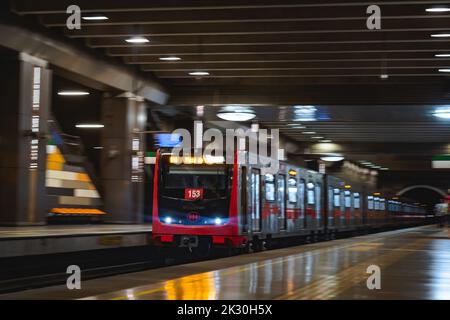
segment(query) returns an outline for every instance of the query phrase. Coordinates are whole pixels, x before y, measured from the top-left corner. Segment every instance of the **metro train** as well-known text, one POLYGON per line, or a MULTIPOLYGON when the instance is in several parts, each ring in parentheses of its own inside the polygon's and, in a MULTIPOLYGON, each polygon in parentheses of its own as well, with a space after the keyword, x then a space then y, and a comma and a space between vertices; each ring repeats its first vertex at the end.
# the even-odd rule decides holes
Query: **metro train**
POLYGON ((332 239, 341 234, 350 234, 417 224, 424 221, 427 212, 424 207, 384 198, 369 186, 362 183, 358 185, 351 185, 336 177, 319 173, 281 160, 277 174, 263 174, 263 166, 250 164, 246 161, 238 161, 238 155, 234 156, 234 164, 227 164, 219 157, 213 161, 200 157, 186 157, 182 160, 161 148, 157 153, 153 186, 153 239, 155 244, 161 246, 186 248, 197 253, 208 253, 213 247, 223 247, 245 251, 258 251, 272 246, 282 241, 288 242, 300 238, 309 241, 316 241, 320 239, 332 239))

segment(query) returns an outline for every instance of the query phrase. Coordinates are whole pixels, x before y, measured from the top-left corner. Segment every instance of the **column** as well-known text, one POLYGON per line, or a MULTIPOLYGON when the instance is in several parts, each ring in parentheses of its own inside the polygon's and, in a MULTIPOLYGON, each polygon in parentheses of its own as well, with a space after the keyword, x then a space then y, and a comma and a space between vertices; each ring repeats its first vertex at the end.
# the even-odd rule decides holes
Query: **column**
POLYGON ((45 185, 47 130, 48 113, 50 108, 51 86, 51 71, 47 69, 47 63, 26 54, 12 54, 0 56, 0 63, 2 74, 0 81, 0 183, 0 225, 36 225, 45 224, 47 215, 45 202, 46 200, 45 185))
POLYGON ((105 209, 108 215, 108 221, 114 223, 143 223, 144 166, 145 137, 142 133, 146 124, 146 107, 144 102, 136 98, 130 98, 122 97, 104 97, 102 107, 102 117, 105 127, 102 134, 102 143, 104 148, 102 152, 102 178, 105 209))

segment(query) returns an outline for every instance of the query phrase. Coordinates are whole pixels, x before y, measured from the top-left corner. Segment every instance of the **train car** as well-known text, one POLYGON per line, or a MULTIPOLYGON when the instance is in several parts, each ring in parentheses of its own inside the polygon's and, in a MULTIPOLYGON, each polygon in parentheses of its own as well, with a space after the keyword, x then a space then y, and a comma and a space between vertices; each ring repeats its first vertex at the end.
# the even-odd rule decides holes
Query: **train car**
POLYGON ((260 250, 265 246, 269 246, 278 239, 297 236, 305 236, 316 240, 325 233, 323 184, 325 179, 319 173, 282 162, 277 173, 263 173, 264 169, 261 165, 246 165, 235 156, 234 165, 224 164, 223 160, 210 164, 206 159, 196 158, 181 163, 169 152, 158 151, 155 167, 153 206, 153 237, 156 243, 187 248, 194 251, 208 251, 213 246, 224 246, 228 247, 260 250))
POLYGON ((321 174, 290 163, 281 161, 277 172, 268 173, 267 168, 259 164, 249 164, 248 153, 235 154, 233 164, 226 164, 223 157, 176 157, 170 151, 158 150, 156 159, 153 192, 153 238, 156 245, 185 248, 200 255, 207 255, 213 247, 225 247, 248 251, 259 250, 296 237, 311 241, 332 238, 338 233, 345 233, 383 226, 388 221, 387 216, 388 207, 385 198, 374 196, 363 186, 350 186, 341 179, 321 174))

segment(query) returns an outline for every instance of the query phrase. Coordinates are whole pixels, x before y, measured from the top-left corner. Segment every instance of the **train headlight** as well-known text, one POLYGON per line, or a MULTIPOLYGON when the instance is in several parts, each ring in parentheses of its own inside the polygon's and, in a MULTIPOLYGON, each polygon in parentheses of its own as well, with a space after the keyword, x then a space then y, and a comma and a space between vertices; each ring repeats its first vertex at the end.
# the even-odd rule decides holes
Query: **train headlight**
POLYGON ((221 218, 217 217, 214 221, 215 225, 222 225, 223 221, 221 218))
POLYGON ((171 224, 172 222, 172 218, 170 217, 166 217, 164 220, 165 223, 167 224, 171 224))

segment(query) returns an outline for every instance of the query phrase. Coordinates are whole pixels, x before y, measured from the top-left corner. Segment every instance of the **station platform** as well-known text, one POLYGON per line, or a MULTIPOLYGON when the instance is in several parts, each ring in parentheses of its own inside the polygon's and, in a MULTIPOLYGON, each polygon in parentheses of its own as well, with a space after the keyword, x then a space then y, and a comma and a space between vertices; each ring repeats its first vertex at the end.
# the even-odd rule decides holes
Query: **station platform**
POLYGON ((64 225, 21 227, 0 227, 0 258, 61 253, 74 252, 90 250, 146 245, 150 243, 152 228, 150 224, 134 225, 123 225, 104 224, 100 225, 64 225))
POLYGON ((449 230, 430 226, 426 226, 318 243, 194 263, 155 269, 98 279, 83 281, 81 290, 69 290, 63 286, 57 286, 14 293, 6 295, 0 295, 0 299, 99 299, 103 300, 172 299, 196 300, 213 299, 285 299, 289 300, 318 299, 450 299, 450 241, 449 230), (381 290, 368 290, 366 283, 369 276, 366 272, 369 265, 378 265, 381 271, 381 290))

